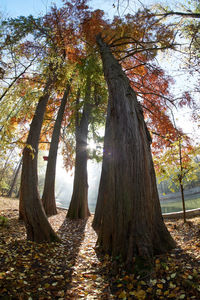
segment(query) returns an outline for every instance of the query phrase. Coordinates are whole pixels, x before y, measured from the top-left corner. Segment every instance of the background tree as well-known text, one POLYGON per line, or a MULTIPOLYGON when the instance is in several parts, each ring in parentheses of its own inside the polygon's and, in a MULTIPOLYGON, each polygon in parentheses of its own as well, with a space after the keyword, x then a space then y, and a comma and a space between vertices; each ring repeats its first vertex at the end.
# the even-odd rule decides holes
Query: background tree
POLYGON ((89 121, 91 109, 91 79, 89 74, 86 80, 84 102, 83 111, 79 120, 79 114, 78 109, 80 98, 80 92, 79 90, 76 99, 77 103, 76 122, 76 154, 75 163, 74 178, 73 191, 68 213, 67 212, 67 217, 72 219, 81 218, 87 218, 90 214, 88 206, 88 187, 87 164, 88 156, 87 149, 87 145, 88 131, 89 121))
POLYGON ((42 198, 43 205, 47 216, 49 216, 57 214, 55 196, 55 185, 56 167, 57 155, 59 139, 61 126, 66 105, 70 90, 70 84, 69 82, 62 98, 60 106, 55 123, 52 135, 49 152, 46 173, 42 198))
MULTIPOLYGON (((44 114, 45 110, 52 88, 55 83, 56 79, 55 74, 51 76, 51 72, 55 72, 57 68, 53 62, 49 62, 50 70, 50 74, 47 74, 48 79, 47 79, 43 94, 39 99, 35 114, 31 123, 26 146, 23 152, 23 159, 21 180, 20 197, 20 215, 23 216, 25 222, 27 234, 27 238, 34 241, 39 242, 45 240, 47 241, 58 240, 58 238, 51 227, 47 219, 41 203, 38 191, 37 161, 38 146, 43 119, 44 114)), ((16 25, 17 31, 20 26, 19 19, 11 22, 11 26, 14 21, 14 29, 16 25)), ((25 24, 30 24, 35 26, 34 29, 36 24, 32 17, 30 21, 29 18, 25 24)), ((33 34, 34 32, 32 26, 30 26, 33 34)))
POLYGON ((12 197, 12 195, 14 188, 16 184, 16 182, 20 172, 22 163, 22 159, 20 159, 15 169, 13 174, 13 178, 11 182, 10 188, 8 192, 7 197, 12 197))
MULTIPOLYGON (((27 20, 22 19, 30 24, 31 33, 36 35, 48 46, 45 48, 47 56, 43 57, 42 64, 46 62, 48 67, 45 66, 47 78, 45 87, 42 95, 39 99, 35 114, 33 118, 27 140, 27 145, 24 150, 23 155, 23 161, 21 181, 20 200, 20 206, 23 210, 24 217, 27 231, 27 238, 36 241, 49 241, 58 239, 47 220, 38 192, 37 161, 38 146, 43 119, 48 100, 52 91, 52 87, 57 88, 56 84, 59 82, 59 77, 62 73, 62 66, 67 55, 66 51, 69 41, 73 35, 65 35, 65 39, 62 38, 62 33, 60 30, 62 23, 60 25, 59 13, 67 19, 68 33, 72 33, 76 18, 80 23, 80 18, 79 9, 76 2, 74 6, 68 3, 62 11, 57 12, 56 8, 52 8, 52 13, 44 18, 35 20, 31 17, 27 20), (50 24, 54 25, 55 31, 52 31, 52 28, 48 27, 50 24)), ((20 29, 19 20, 13 20, 15 28, 20 29)))
POLYGON ((173 185, 177 186, 180 189, 183 208, 183 219, 186 223, 186 214, 184 194, 184 186, 189 182, 199 180, 198 176, 199 168, 200 167, 198 158, 199 154, 199 146, 193 146, 189 140, 187 136, 181 135, 177 135, 177 141, 171 143, 167 148, 163 149, 159 156, 154 157, 154 161, 157 177, 158 175, 158 181, 161 182, 167 180, 169 181, 169 186, 172 192, 174 192, 173 185))

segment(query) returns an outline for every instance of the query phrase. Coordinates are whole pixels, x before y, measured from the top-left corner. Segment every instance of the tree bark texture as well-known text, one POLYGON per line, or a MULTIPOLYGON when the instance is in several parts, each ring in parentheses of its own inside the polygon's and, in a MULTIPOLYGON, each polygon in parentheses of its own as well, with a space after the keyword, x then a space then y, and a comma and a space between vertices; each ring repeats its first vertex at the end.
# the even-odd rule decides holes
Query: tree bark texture
POLYGON ((91 110, 91 106, 89 102, 91 94, 91 84, 89 76, 87 79, 85 96, 84 105, 82 116, 79 125, 78 114, 77 112, 76 119, 76 150, 75 167, 74 176, 73 191, 68 212, 66 217, 73 219, 80 219, 87 218, 90 214, 88 206, 88 185, 87 162, 88 158, 87 147, 88 129, 89 123, 89 119, 91 110))
POLYGON ((98 237, 97 244, 103 252, 108 253, 114 256, 121 256, 126 263, 130 264, 134 256, 140 256, 145 259, 150 259, 154 254, 163 253, 171 249, 175 246, 175 242, 170 235, 163 221, 157 189, 155 173, 150 148, 151 138, 143 118, 143 112, 134 92, 129 83, 129 81, 119 64, 112 54, 108 46, 99 35, 97 41, 101 54, 105 78, 108 86, 109 97, 105 135, 102 171, 96 209, 93 224, 94 229, 97 231, 98 237))
POLYGON ((47 216, 51 216, 57 214, 56 204, 55 197, 55 184, 56 168, 57 154, 59 141, 60 131, 64 113, 65 112, 65 108, 70 90, 70 86, 68 83, 68 85, 62 99, 61 103, 55 123, 53 131, 52 136, 49 152, 47 167, 46 171, 44 187, 42 199, 43 205, 44 208, 47 216))
POLYGON ((52 241, 59 240, 56 234, 49 223, 40 199, 38 189, 37 161, 38 146, 43 119, 45 110, 49 97, 50 90, 53 83, 53 79, 49 79, 44 90, 43 94, 40 98, 37 107, 31 124, 26 146, 23 152, 23 159, 21 180, 20 195, 20 205, 25 223, 27 235, 27 239, 37 242, 52 241))

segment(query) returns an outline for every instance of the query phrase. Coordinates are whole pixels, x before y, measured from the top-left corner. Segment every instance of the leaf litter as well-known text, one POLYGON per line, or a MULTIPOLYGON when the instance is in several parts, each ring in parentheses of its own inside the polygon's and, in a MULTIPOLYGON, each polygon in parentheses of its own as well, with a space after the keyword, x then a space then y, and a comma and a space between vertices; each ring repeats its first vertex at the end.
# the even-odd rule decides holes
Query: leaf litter
POLYGON ((131 273, 127 273, 117 259, 112 259, 107 255, 100 255, 95 248, 97 236, 91 226, 93 215, 86 220, 73 221, 65 218, 66 210, 58 209, 58 214, 49 218, 51 225, 58 233, 62 239, 62 243, 38 244, 26 240, 24 224, 18 221, 18 209, 9 208, 0 212, 1 215, 9 219, 5 226, 0 227, 0 291, 1 299, 39 300, 50 299, 125 299, 153 300, 160 299, 182 299, 187 300, 200 299, 200 217, 192 218, 184 225, 181 219, 174 221, 170 220, 166 221, 167 226, 177 243, 177 248, 167 254, 156 256, 154 260, 154 265, 152 269, 145 272, 137 268, 131 273))

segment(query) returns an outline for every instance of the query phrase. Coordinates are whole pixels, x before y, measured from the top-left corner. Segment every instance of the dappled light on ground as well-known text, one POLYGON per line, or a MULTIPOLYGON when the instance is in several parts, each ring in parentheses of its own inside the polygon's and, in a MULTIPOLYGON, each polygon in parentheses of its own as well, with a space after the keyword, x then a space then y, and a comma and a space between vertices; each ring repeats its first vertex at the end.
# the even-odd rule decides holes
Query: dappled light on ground
POLYGON ((66 210, 58 209, 58 215, 49 218, 50 223, 62 239, 62 243, 40 244, 25 241, 25 229, 23 223, 18 221, 18 213, 17 206, 10 206, 0 211, 0 215, 8 218, 4 225, 0 227, 0 291, 1 299, 27 299, 32 300, 57 299, 61 300, 70 299, 135 299, 143 300, 169 299, 200 299, 200 226, 200 218, 194 218, 183 225, 182 220, 167 221, 167 226, 177 243, 177 247, 170 254, 156 256, 154 262, 154 268, 147 269, 135 264, 135 273, 126 273, 120 264, 116 268, 117 259, 112 261, 108 255, 100 256, 95 248, 96 235, 91 226, 93 216, 85 220, 73 221, 65 218, 66 210))

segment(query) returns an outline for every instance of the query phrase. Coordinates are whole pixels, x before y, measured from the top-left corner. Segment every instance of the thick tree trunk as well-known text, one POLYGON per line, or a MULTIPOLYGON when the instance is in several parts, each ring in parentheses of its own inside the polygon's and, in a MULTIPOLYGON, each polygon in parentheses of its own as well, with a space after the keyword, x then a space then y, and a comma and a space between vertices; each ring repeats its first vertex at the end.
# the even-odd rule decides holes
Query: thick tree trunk
POLYGON ((50 90, 52 85, 52 78, 47 83, 44 92, 39 101, 31 124, 29 133, 27 141, 27 145, 24 149, 23 154, 23 160, 21 180, 20 193, 20 205, 25 223, 27 235, 27 239, 37 242, 52 241, 59 240, 56 234, 49 223, 40 199, 38 189, 37 161, 38 147, 39 140, 43 119, 46 106, 48 101, 49 95, 50 90))
POLYGON ((17 167, 14 173, 14 175, 13 179, 11 183, 10 189, 8 193, 7 197, 11 197, 13 192, 14 187, 20 171, 22 163, 22 159, 21 158, 20 162, 19 162, 17 167))
MULTIPOLYGON (((75 219, 80 219, 87 218, 90 214, 88 206, 88 185, 87 162, 88 158, 87 147, 87 143, 88 131, 89 119, 91 108, 89 101, 90 100, 91 86, 90 78, 87 79, 84 107, 80 123, 80 125, 78 119, 76 119, 76 149, 75 168, 73 190, 72 196, 67 216, 68 218, 75 219)), ((78 116, 75 117, 78 118, 78 116)))
POLYGON ((96 210, 93 225, 98 234, 97 244, 101 250, 114 256, 121 256, 126 263, 131 264, 133 257, 138 255, 145 259, 151 258, 154 254, 163 253, 173 248, 175 243, 164 224, 162 216, 156 183, 155 173, 151 155, 150 144, 151 138, 144 121, 142 109, 136 98, 135 93, 130 86, 128 79, 117 61, 112 54, 109 48, 99 35, 97 38, 97 42, 100 49, 103 65, 105 78, 107 82, 109 93, 109 99, 105 134, 104 147, 103 164, 96 210))
POLYGON ((61 126, 65 109, 66 104, 70 89, 70 85, 68 85, 62 99, 61 103, 55 123, 51 141, 49 153, 47 166, 45 179, 43 195, 42 198, 43 206, 48 217, 57 214, 56 204, 55 197, 55 185, 56 167, 57 155, 59 140, 61 126))

